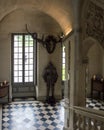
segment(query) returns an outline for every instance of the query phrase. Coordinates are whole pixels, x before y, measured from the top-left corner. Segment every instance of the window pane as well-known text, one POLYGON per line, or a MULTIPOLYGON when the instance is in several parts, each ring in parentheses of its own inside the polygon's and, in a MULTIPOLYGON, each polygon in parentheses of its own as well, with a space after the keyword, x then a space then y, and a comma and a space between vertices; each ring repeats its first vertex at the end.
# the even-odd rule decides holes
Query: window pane
POLYGON ((29 75, 32 76, 33 76, 33 71, 29 71, 29 75))
POLYGON ((62 51, 65 52, 65 46, 63 45, 62 51))
POLYGON ((65 63, 65 58, 63 58, 62 61, 62 63, 66 64, 65 63))
POLYGON ((25 70, 28 70, 28 65, 25 65, 25 70))
POLYGON ((29 59, 29 64, 33 64, 33 59, 29 59))
POLYGON ((14 68, 14 70, 18 70, 18 65, 15 65, 14 68))
POLYGON ((33 58, 33 53, 29 53, 29 58, 33 58))
POLYGON ((22 53, 22 48, 20 46, 19 51, 19 53, 22 53))
POLYGON ((22 71, 22 65, 18 65, 20 71, 21 69, 22 71))
POLYGON ((33 39, 29 42, 29 46, 33 46, 33 39))
POLYGON ((29 70, 33 70, 33 65, 29 65, 29 70))
POLYGON ((22 82, 22 77, 19 77, 19 82, 22 82))
POLYGON ((15 53, 14 55, 14 59, 15 57, 17 60, 18 56, 18 53, 15 53))
POLYGON ((65 69, 63 69, 62 72, 63 75, 65 75, 65 69))
POLYGON ((18 72, 16 70, 14 73, 14 76, 18 76, 18 72))
POLYGON ((21 47, 23 46, 23 43, 22 42, 18 42, 18 46, 21 47))
POLYGON ((18 42, 14 41, 14 47, 18 47, 18 42))
POLYGON ((31 35, 29 35, 29 40, 32 40, 33 42, 33 39, 31 35))
POLYGON ((25 64, 28 64, 28 60, 29 61, 26 57, 25 59, 25 64))
POLYGON ((14 61, 14 64, 18 64, 18 60, 16 58, 14 61))
POLYGON ((14 35, 14 41, 22 41, 22 35, 14 35))
POLYGON ((25 41, 28 40, 29 36, 27 35, 25 35, 25 41))
POLYGON ((18 77, 14 77, 14 82, 18 82, 18 77))
POLYGON ((65 57, 65 53, 63 53, 62 56, 65 57))
POLYGON ((65 70, 65 64, 63 64, 62 66, 62 70, 64 68, 65 70))
POLYGON ((22 35, 19 35, 18 37, 20 42, 21 40, 22 42, 22 37, 23 39, 22 35))
POLYGON ((29 76, 29 75, 28 71, 25 71, 25 76, 29 76))
POLYGON ((25 52, 28 52, 29 51, 27 46, 26 48, 25 46, 25 52))
POLYGON ((25 77, 25 82, 28 82, 29 80, 29 78, 27 77, 25 77))
POLYGON ((14 41, 18 41, 18 35, 15 35, 14 37, 14 41))
POLYGON ((22 71, 19 71, 19 76, 22 76, 22 71))
POLYGON ((28 47, 29 45, 28 41, 25 42, 25 47, 28 47))
POLYGON ((18 58, 22 58, 22 53, 19 53, 18 58))
POLYGON ((29 47, 29 52, 33 52, 33 47, 29 47))
POLYGON ((28 60, 28 53, 26 53, 25 56, 25 61, 28 60))
POLYGON ((29 56, 28 57, 29 53, 25 53, 25 58, 28 58, 29 56))
POLYGON ((17 52, 18 52, 18 48, 14 48, 14 53, 17 52))
POLYGON ((33 76, 29 77, 29 81, 32 82, 33 81, 33 77, 31 77, 33 76))
POLYGON ((62 80, 65 80, 66 79, 64 74, 63 76, 62 74, 62 80))
POLYGON ((24 63, 23 62, 22 59, 19 59, 18 62, 20 64, 24 63))

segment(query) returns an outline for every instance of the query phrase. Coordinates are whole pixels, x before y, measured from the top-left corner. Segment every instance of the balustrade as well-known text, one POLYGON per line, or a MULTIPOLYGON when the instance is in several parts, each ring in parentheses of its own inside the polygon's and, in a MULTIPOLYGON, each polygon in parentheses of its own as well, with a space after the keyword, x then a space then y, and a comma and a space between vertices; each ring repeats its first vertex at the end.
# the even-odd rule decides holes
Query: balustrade
POLYGON ((69 126, 65 126, 66 129, 69 130, 104 130, 104 111, 100 111, 89 108, 79 107, 74 106, 72 109, 72 107, 66 108, 69 109, 69 114, 71 110, 72 111, 73 111, 74 118, 73 119, 73 128, 74 129, 70 128, 70 123, 69 126))
POLYGON ((104 112, 102 111, 95 110, 87 108, 74 107, 74 130, 104 130, 104 112))

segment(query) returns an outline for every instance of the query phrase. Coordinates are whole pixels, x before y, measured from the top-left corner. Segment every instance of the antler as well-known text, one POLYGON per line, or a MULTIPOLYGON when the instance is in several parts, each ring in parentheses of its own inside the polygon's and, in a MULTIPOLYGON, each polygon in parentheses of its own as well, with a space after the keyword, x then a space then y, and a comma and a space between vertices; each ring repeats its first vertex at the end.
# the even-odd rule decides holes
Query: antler
POLYGON ((53 52, 55 49, 57 43, 61 43, 62 45, 62 41, 64 34, 63 36, 63 32, 61 36, 58 35, 56 38, 54 35, 50 35, 46 36, 45 40, 44 41, 44 36, 43 34, 41 39, 40 39, 36 37, 37 36, 33 34, 35 33, 32 33, 28 30, 27 25, 26 23, 26 31, 31 35, 34 40, 36 40, 44 46, 42 47, 45 47, 47 49, 48 53, 53 53, 53 52), (58 36, 58 40, 57 38, 58 36))
POLYGON ((40 39, 36 37, 33 36, 35 36, 34 33, 32 33, 28 30, 27 25, 26 23, 26 31, 31 35, 33 39, 39 41, 37 42, 44 44, 42 45, 46 44, 43 42, 45 42, 44 40, 44 36, 43 34, 41 39, 40 39))

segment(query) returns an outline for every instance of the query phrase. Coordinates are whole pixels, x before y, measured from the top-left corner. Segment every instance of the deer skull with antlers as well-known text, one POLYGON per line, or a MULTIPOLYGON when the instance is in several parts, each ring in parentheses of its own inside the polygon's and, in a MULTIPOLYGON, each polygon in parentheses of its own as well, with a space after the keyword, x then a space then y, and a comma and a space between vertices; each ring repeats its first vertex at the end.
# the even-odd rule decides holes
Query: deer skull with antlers
POLYGON ((43 45, 43 48, 44 46, 49 54, 53 53, 56 47, 57 42, 58 43, 62 43, 62 41, 63 37, 58 36, 58 38, 53 35, 49 35, 44 38, 44 34, 41 39, 40 39, 35 36, 34 37, 34 33, 31 33, 28 29, 26 24, 26 31, 31 35, 34 40, 36 40, 43 45))

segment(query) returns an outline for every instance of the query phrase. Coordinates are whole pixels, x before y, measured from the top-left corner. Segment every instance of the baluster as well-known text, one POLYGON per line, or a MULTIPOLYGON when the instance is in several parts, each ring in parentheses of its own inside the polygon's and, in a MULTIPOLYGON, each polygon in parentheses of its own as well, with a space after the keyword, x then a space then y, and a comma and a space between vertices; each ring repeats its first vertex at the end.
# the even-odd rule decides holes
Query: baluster
POLYGON ((86 117, 84 115, 82 118, 82 130, 86 130, 86 117))
POLYGON ((85 130, 85 118, 82 114, 81 119, 80 129, 81 128, 80 130, 85 130))
POLYGON ((99 130, 104 130, 104 122, 101 122, 101 127, 100 125, 101 129, 99 130))
POLYGON ((78 128, 81 130, 81 115, 79 113, 79 121, 78 128))
POLYGON ((78 127, 80 130, 81 126, 81 115, 79 113, 78 118, 78 127))
POLYGON ((89 112, 87 116, 87 112, 84 114, 79 111, 76 111, 74 114, 74 130, 104 130, 104 121, 103 120, 104 118, 97 115, 92 114, 91 113, 91 116, 89 112), (102 118, 102 122, 101 120, 102 118))
POLYGON ((89 126, 88 122, 89 118, 87 117, 85 117, 85 129, 88 130, 90 129, 88 128, 89 126))
POLYGON ((95 119, 92 120, 93 123, 92 128, 93 126, 92 130, 98 130, 97 124, 97 120, 95 119))
POLYGON ((94 119, 91 119, 91 128, 89 129, 94 130, 95 130, 94 127, 94 119))
POLYGON ((77 119, 76 125, 77 127, 75 128, 79 130, 80 129, 81 121, 81 116, 78 112, 77 115, 77 119))
POLYGON ((88 125, 87 130, 91 130, 91 126, 92 128, 91 123, 91 118, 88 118, 88 123, 87 121, 88 125))
POLYGON ((78 114, 76 112, 74 115, 74 130, 77 130, 78 126, 78 114))
POLYGON ((97 130, 101 130, 101 128, 102 122, 98 120, 97 123, 97 130))

